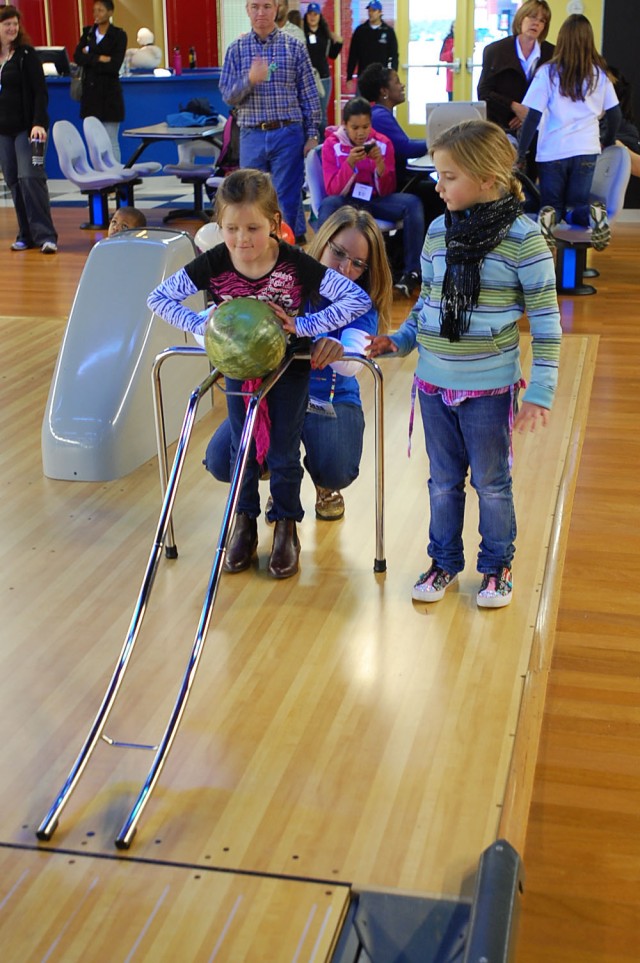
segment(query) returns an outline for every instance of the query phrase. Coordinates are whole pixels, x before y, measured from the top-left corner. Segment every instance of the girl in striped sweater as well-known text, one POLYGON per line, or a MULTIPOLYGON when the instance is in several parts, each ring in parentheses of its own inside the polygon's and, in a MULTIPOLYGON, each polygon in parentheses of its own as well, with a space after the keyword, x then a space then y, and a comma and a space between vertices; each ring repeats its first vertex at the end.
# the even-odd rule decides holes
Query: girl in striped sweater
POLYGON ((462 537, 467 471, 479 498, 481 541, 476 565, 483 579, 476 599, 479 606, 495 608, 508 605, 512 596, 512 563, 516 531, 511 472, 511 429, 522 432, 546 425, 556 386, 561 333, 553 260, 537 225, 521 212, 522 190, 513 172, 515 152, 502 129, 486 121, 467 121, 445 131, 431 147, 438 178, 437 189, 448 210, 429 226, 421 258, 422 292, 409 317, 394 335, 371 337, 369 356, 392 352, 405 355, 418 346, 419 357, 414 382, 422 414, 430 472, 429 570, 419 577, 411 593, 414 601, 438 602, 465 566, 462 537), (531 328, 533 360, 530 384, 526 386, 520 374, 519 323, 525 311, 531 328), (517 398, 522 387, 527 387, 520 406, 517 398))

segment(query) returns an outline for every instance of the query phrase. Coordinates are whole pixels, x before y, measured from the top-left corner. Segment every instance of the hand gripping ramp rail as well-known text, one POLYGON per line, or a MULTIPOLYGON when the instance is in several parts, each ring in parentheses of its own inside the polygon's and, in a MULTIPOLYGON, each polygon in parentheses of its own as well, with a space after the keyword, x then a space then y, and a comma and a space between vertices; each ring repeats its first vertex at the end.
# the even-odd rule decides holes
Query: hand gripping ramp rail
MULTIPOLYGON (((282 375, 296 355, 285 358, 280 367, 264 380, 258 391, 250 395, 236 462, 233 470, 218 542, 201 614, 189 659, 171 715, 159 745, 149 746, 113 741, 103 731, 119 691, 142 624, 167 535, 199 402, 221 376, 215 368, 191 393, 184 418, 170 475, 166 477, 166 445, 160 376, 160 367, 168 356, 178 354, 203 356, 200 348, 169 348, 155 359, 153 375, 161 484, 164 496, 155 537, 126 638, 114 671, 93 724, 60 792, 36 831, 37 838, 42 841, 50 840, 58 825, 60 815, 83 772, 100 738, 116 748, 143 748, 156 752, 149 773, 136 801, 115 840, 116 848, 125 850, 129 848, 137 830, 137 825, 160 775, 178 730, 199 665, 219 586, 226 549, 250 449, 259 403, 282 375)), ((350 360, 358 360, 372 372, 375 381, 376 491, 376 556, 373 570, 380 572, 387 570, 383 554, 383 493, 382 376, 378 365, 366 359, 348 356, 350 360)), ((172 531, 167 552, 176 557, 172 531)))

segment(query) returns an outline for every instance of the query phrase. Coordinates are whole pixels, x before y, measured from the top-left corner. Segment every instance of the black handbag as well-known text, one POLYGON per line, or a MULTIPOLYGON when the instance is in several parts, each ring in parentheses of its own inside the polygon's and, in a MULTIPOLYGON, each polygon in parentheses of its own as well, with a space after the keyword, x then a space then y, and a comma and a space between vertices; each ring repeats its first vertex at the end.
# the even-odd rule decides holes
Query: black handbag
POLYGON ((72 100, 81 102, 83 90, 83 68, 79 67, 75 73, 71 78, 70 83, 70 96, 72 100))

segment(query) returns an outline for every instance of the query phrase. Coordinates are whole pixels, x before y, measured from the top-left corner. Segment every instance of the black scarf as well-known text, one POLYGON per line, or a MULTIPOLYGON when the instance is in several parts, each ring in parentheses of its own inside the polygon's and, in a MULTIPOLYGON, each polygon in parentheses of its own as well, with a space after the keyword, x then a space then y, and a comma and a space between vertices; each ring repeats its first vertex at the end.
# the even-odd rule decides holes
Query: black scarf
POLYGON ((506 237, 514 220, 521 212, 521 203, 512 193, 498 200, 476 205, 468 211, 445 211, 446 268, 444 277, 440 310, 440 335, 456 343, 469 328, 472 310, 478 303, 480 292, 480 269, 483 258, 506 237))

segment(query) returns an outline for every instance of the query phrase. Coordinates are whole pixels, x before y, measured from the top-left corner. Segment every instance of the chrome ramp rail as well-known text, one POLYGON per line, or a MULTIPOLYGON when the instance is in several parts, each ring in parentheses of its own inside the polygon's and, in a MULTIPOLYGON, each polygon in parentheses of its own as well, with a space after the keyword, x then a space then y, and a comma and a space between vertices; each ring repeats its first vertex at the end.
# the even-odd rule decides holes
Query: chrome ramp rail
MULTIPOLYGON (((231 480, 215 555, 198 626, 187 665, 171 715, 158 746, 116 742, 104 733, 104 728, 118 694, 142 624, 168 532, 199 402, 221 376, 215 368, 190 395, 170 475, 167 479, 166 443, 159 372, 163 359, 172 354, 201 354, 200 349, 186 348, 167 349, 156 360, 153 372, 158 444, 163 449, 159 458, 163 500, 156 533, 128 631, 117 664, 89 733, 60 792, 36 831, 38 840, 49 841, 57 828, 60 816, 100 739, 115 747, 148 749, 155 753, 148 775, 136 801, 115 840, 116 847, 125 850, 129 848, 137 830, 138 823, 160 775, 184 712, 202 653, 215 602, 228 541, 248 457, 259 404, 297 356, 286 357, 279 368, 265 379, 259 389, 249 396, 246 416, 231 480)), ((387 570, 383 554, 382 399, 382 375, 375 362, 358 358, 374 375, 376 386, 376 556, 374 569, 379 572, 387 570)), ((172 539, 171 546, 174 557, 177 553, 172 539)))
MULTIPOLYGON (((374 449, 375 481, 374 504, 376 523, 376 539, 374 565, 374 571, 378 573, 386 571, 386 562, 384 554, 384 435, 383 380, 382 373, 377 363, 361 356, 344 354, 343 360, 355 361, 368 370, 373 377, 374 387, 374 449)), ((206 352, 201 348, 176 346, 165 349, 156 358, 152 369, 158 461, 160 477, 161 493, 163 498, 167 487, 168 461, 161 378, 161 368, 170 357, 190 355, 199 358, 206 352)), ((170 520, 165 543, 165 551, 168 558, 176 558, 178 554, 174 536, 173 522, 170 520)), ((295 356, 300 359, 309 356, 300 354, 295 356)))

